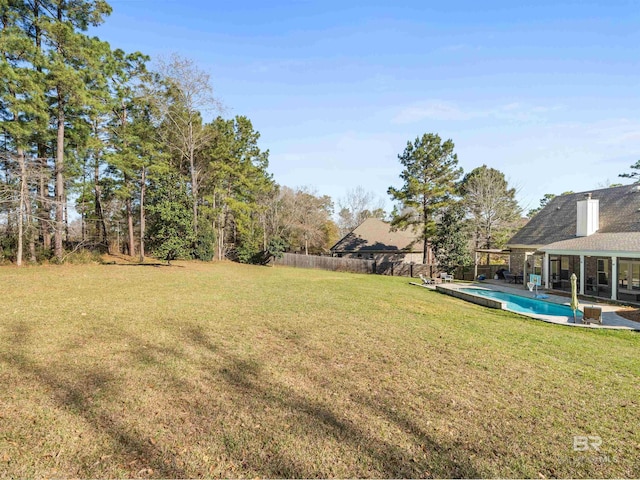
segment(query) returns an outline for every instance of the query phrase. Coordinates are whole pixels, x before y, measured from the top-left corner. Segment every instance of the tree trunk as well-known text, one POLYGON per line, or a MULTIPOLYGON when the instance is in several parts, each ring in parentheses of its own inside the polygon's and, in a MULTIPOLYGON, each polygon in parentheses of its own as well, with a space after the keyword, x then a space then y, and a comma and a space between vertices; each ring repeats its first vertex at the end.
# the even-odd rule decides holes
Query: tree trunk
POLYGON ((26 167, 25 163, 24 152, 22 148, 18 148, 17 151, 18 162, 20 167, 20 185, 19 206, 17 218, 18 236, 17 254, 16 263, 18 266, 22 266, 23 246, 23 228, 24 216, 26 176, 26 167))
POLYGON ((95 207, 95 212, 98 219, 98 228, 101 241, 107 246, 108 253, 111 253, 111 245, 108 238, 106 224, 101 199, 101 191, 99 173, 100 175, 99 169, 100 163, 98 153, 95 158, 94 171, 94 185, 95 207))
MULTIPOLYGON (((39 185, 39 197, 38 212, 39 222, 43 244, 43 249, 50 252, 52 243, 50 227, 50 223, 51 209, 49 191, 49 181, 45 179, 45 174, 48 170, 48 164, 46 154, 46 144, 40 139, 38 139, 37 148, 39 165, 41 169, 39 185)), ((33 10, 35 30, 34 38, 37 51, 42 52, 41 41, 42 36, 39 19, 40 13, 40 0, 33 1, 33 10)), ((42 66, 38 64, 36 70, 40 75, 43 70, 42 66)))
POLYGON ((224 225, 221 223, 218 230, 218 259, 222 261, 224 254, 224 240, 225 232, 224 225))
POLYGON ((68 202, 65 195, 64 204, 64 240, 68 242, 69 240, 69 227, 68 206, 68 202))
POLYGON ((32 264, 37 262, 36 252, 35 233, 36 229, 34 223, 31 200, 29 199, 28 188, 26 192, 25 205, 25 212, 27 220, 27 229, 26 233, 29 245, 29 260, 32 264))
POLYGON ((140 231, 139 244, 140 242, 139 251, 139 261, 142 263, 145 259, 145 246, 144 239, 146 226, 145 209, 146 176, 146 169, 144 166, 141 173, 140 196, 140 231))
POLYGON ((267 225, 267 223, 266 218, 264 218, 262 222, 263 234, 263 250, 266 251, 268 247, 267 225))
POLYGON ((428 240, 425 238, 423 241, 423 259, 422 263, 425 264, 429 263, 428 262, 428 240))
POLYGON ((61 262, 63 258, 64 209, 64 175, 63 171, 64 163, 64 150, 65 116, 62 95, 58 91, 57 134, 57 146, 55 164, 55 217, 54 240, 54 253, 57 260, 61 262))
POLYGON ((135 255, 135 242, 134 229, 133 218, 132 203, 130 198, 127 198, 125 203, 126 207, 127 222, 128 234, 128 247, 129 253, 130 257, 135 255))
POLYGON ((38 184, 38 217, 43 244, 43 249, 47 251, 51 250, 50 215, 50 202, 48 182, 47 177, 48 169, 47 160, 45 156, 45 146, 39 143, 38 148, 39 163, 41 170, 39 174, 40 176, 38 184))
MULTIPOLYGON (((428 248, 427 227, 429 220, 429 216, 428 203, 426 195, 422 195, 422 205, 423 223, 422 227, 423 243, 423 256, 422 263, 427 265, 428 261, 428 248)), ((430 271, 433 269, 430 267, 430 271)), ((425 183, 427 181, 425 178, 425 183)))
POLYGON ((197 239, 198 233, 198 179, 195 162, 195 157, 193 125, 192 121, 189 122, 189 156, 191 179, 191 187, 193 199, 193 223, 194 233, 197 239))

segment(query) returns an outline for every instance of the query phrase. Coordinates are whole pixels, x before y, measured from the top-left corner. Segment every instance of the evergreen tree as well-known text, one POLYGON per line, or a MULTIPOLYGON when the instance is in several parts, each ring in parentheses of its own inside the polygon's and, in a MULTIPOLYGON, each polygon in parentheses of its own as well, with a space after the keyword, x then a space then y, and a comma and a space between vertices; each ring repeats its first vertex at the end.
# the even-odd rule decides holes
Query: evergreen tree
POLYGON ((192 245, 194 240, 193 221, 191 206, 191 200, 186 183, 180 176, 174 172, 160 177, 151 184, 148 206, 149 226, 147 233, 147 239, 153 255, 165 260, 169 263, 173 260, 180 258, 190 258, 192 251, 192 245))
POLYGON ((437 225, 436 233, 433 239, 433 250, 438 263, 445 271, 452 272, 459 266, 464 267, 470 265, 472 261, 468 246, 469 246, 470 234, 465 219, 465 210, 461 202, 456 202, 445 208, 437 225))
POLYGON ((115 177, 118 183, 117 195, 124 201, 128 236, 127 240, 129 255, 135 255, 135 233, 134 206, 139 208, 139 260, 143 261, 145 256, 144 241, 145 219, 145 198, 147 178, 150 169, 164 169, 159 138, 154 124, 158 115, 149 99, 148 91, 152 88, 153 76, 147 72, 145 63, 149 58, 137 52, 129 55, 120 50, 116 50, 113 55, 114 65, 112 84, 113 95, 111 117, 109 123, 109 144, 110 152, 106 157, 111 174, 115 177))
MULTIPOLYGON (((527 214, 528 218, 532 218, 548 204, 552 199, 556 197, 556 194, 546 193, 541 199, 538 207, 534 209, 529 210, 527 214)), ((560 194, 562 195, 575 193, 572 191, 567 191, 560 194)))
POLYGON ((254 130, 250 120, 242 115, 228 120, 218 117, 207 128, 212 139, 204 154, 208 161, 207 168, 203 172, 203 204, 207 205, 206 212, 215 228, 218 258, 223 258, 228 247, 236 250, 240 249, 243 258, 250 258, 261 250, 267 249, 263 215, 265 208, 259 201, 275 188, 271 175, 267 172, 269 151, 260 151, 258 144, 260 133, 254 130))
POLYGON ((455 183, 462 173, 462 169, 457 167, 458 162, 457 155, 453 153, 454 143, 450 139, 443 142, 437 134, 424 134, 412 143, 408 142, 404 152, 398 157, 404 168, 400 176, 404 183, 401 188, 389 187, 388 192, 394 200, 400 202, 403 208, 401 212, 396 212, 392 220, 392 226, 398 228, 417 227, 419 231, 419 236, 423 243, 423 263, 427 263, 428 246, 436 231, 436 220, 442 209, 450 203, 455 192, 455 183))
POLYGON ((109 48, 108 44, 83 33, 91 26, 96 26, 102 23, 105 16, 111 13, 110 5, 101 0, 52 0, 51 8, 42 8, 39 13, 41 21, 43 44, 43 50, 46 54, 46 74, 53 120, 56 126, 55 175, 55 209, 54 242, 55 255, 58 260, 62 260, 66 197, 65 190, 65 142, 67 138, 65 128, 69 121, 80 116, 81 110, 93 101, 88 85, 102 72, 102 58, 109 48))
MULTIPOLYGON (((5 138, 4 163, 7 171, 11 171, 17 180, 15 184, 16 188, 17 207, 16 211, 17 239, 16 264, 22 265, 25 231, 25 219, 29 228, 32 224, 32 201, 30 195, 30 174, 36 166, 31 149, 32 140, 35 132, 46 128, 46 106, 42 84, 42 76, 31 66, 38 62, 38 52, 28 34, 28 20, 29 12, 25 4, 1 2, 0 7, 0 50, 2 54, 0 61, 0 76, 3 80, 0 84, 0 118, 2 122, 2 132, 5 138)), ((32 229, 29 230, 31 260, 35 261, 35 245, 32 229)))
POLYGON ((634 164, 629 167, 633 171, 629 173, 627 173, 619 174, 619 177, 626 178, 630 178, 634 179, 634 183, 639 183, 640 181, 640 160, 639 160, 634 163, 634 164))

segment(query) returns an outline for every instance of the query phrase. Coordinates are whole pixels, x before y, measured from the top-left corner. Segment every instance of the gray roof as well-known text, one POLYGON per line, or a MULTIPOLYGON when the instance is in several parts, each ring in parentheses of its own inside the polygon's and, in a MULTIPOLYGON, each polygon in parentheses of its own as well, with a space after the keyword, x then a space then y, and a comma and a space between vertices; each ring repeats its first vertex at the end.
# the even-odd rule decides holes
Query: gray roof
POLYGON ((385 252, 394 253, 418 251, 422 251, 421 245, 419 245, 418 238, 416 234, 412 232, 412 229, 391 231, 391 224, 375 218, 369 218, 362 223, 338 242, 331 249, 332 252, 385 252))
POLYGON ((542 251, 557 251, 604 252, 635 253, 640 254, 640 232, 625 232, 621 233, 597 233, 584 237, 578 237, 549 244, 541 248, 542 251))
POLYGON ((640 232, 640 190, 637 185, 622 186, 556 196, 521 229, 507 242, 507 246, 522 245, 541 246, 576 238, 577 208, 577 202, 585 199, 586 194, 591 193, 591 198, 599 200, 599 228, 598 233, 611 233, 640 232))

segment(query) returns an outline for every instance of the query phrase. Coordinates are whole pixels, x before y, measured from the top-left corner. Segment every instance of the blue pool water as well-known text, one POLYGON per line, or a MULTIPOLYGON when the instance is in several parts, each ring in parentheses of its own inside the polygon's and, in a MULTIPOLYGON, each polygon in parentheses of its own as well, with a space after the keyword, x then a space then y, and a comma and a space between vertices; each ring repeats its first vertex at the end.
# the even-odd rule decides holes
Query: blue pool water
MULTIPOLYGON (((528 314, 550 315, 554 316, 573 317, 573 310, 568 306, 556 304, 540 300, 502 292, 477 288, 460 288, 460 291, 488 298, 496 299, 506 303, 506 309, 519 313, 528 314)), ((576 316, 581 318, 582 312, 576 311, 576 316)))

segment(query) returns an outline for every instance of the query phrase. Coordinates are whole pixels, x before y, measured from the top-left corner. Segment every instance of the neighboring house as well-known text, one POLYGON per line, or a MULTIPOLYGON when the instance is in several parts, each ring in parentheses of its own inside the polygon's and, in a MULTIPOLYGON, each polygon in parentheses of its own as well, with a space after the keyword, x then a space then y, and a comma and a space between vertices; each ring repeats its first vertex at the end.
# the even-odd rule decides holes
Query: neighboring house
MULTIPOLYGON (((348 258, 374 259, 378 262, 387 262, 422 263, 423 257, 423 243, 412 229, 392 231, 390 223, 374 218, 368 218, 331 248, 332 256, 348 258)), ((428 263, 433 263, 433 254, 429 248, 428 255, 428 263)))
POLYGON ((506 243, 510 254, 511 273, 524 275, 526 284, 529 273, 541 274, 545 288, 570 291, 570 274, 575 273, 578 279, 579 293, 621 301, 640 301, 640 185, 629 185, 556 196, 506 243))

